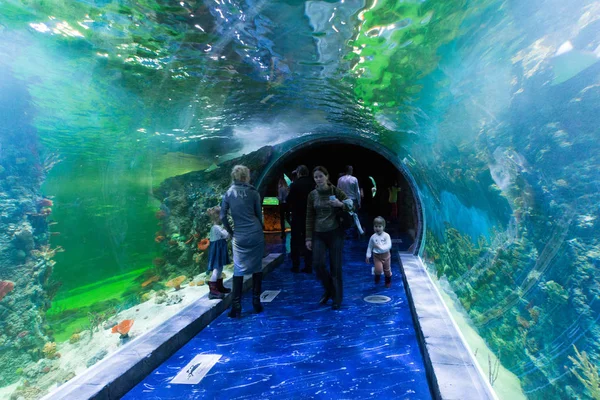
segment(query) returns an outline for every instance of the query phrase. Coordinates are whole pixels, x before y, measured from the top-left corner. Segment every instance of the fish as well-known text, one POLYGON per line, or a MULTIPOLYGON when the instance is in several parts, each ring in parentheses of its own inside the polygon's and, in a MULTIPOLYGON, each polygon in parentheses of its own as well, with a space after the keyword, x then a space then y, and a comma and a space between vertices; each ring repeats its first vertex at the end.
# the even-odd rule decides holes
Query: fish
POLYGON ((194 375, 194 371, 203 363, 197 363, 192 366, 186 371, 188 374, 188 378, 192 377, 194 375))

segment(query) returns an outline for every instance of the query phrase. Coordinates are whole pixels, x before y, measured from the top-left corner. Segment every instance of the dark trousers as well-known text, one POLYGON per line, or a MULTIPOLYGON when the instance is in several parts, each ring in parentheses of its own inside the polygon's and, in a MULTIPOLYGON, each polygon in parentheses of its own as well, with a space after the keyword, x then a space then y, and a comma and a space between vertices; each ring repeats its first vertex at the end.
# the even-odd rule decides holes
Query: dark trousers
POLYGON ((343 297, 342 274, 342 259, 344 240, 344 233, 340 228, 327 232, 314 232, 312 241, 313 257, 313 264, 315 268, 317 276, 320 280, 326 292, 333 295, 333 303, 340 305, 343 297), (326 251, 329 250, 330 271, 327 271, 326 264, 326 251))
POLYGON ((287 204, 285 203, 280 203, 279 206, 280 213, 280 217, 281 231, 282 235, 285 234, 285 226, 287 214, 287 204))
POLYGON ((312 271, 312 252, 306 248, 305 239, 306 241, 305 228, 303 225, 297 226, 299 224, 294 224, 294 221, 292 220, 290 248, 292 264, 294 269, 299 269, 301 257, 304 257, 305 268, 310 271, 312 271))

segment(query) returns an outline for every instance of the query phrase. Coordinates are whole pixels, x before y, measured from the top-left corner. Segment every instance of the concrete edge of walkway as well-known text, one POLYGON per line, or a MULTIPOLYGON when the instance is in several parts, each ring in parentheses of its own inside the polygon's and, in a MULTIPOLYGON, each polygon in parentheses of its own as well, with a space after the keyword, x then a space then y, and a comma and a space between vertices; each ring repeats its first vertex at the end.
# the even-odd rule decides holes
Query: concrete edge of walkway
POLYGON ((420 258, 409 254, 398 253, 402 275, 417 334, 420 342, 427 375, 434 399, 452 400, 456 399, 467 400, 497 400, 497 397, 471 352, 420 258))
MULTIPOLYGON (((196 335, 230 306, 232 298, 230 293, 221 301, 208 300, 208 293, 192 303, 151 331, 124 346, 81 374, 75 377, 45 396, 42 400, 68 400, 91 399, 112 400, 119 399, 196 335)), ((283 262, 285 254, 273 253, 263 259, 262 272, 267 274, 283 262)), ((252 275, 246 275, 244 282, 244 292, 252 286, 252 275)))

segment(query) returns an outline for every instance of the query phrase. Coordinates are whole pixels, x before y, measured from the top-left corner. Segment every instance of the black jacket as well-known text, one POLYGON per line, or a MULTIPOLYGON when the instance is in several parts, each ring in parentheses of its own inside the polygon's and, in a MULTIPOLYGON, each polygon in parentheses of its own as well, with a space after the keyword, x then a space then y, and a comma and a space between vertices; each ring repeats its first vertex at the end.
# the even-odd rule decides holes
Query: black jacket
POLYGON ((307 176, 296 179, 291 185, 287 199, 288 210, 292 215, 292 226, 301 225, 305 225, 306 215, 307 199, 309 194, 315 187, 313 179, 307 176))

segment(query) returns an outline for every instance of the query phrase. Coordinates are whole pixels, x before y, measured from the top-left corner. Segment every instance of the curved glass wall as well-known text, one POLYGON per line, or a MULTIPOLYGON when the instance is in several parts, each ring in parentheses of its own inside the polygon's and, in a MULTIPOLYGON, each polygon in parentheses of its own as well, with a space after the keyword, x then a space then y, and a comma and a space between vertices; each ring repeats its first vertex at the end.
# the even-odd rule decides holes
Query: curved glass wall
POLYGON ((218 166, 263 147, 310 135, 353 135, 375 140, 399 156, 416 181, 424 206, 426 238, 421 254, 470 345, 500 398, 600 398, 598 383, 599 331, 599 162, 597 110, 600 104, 600 1, 515 0, 339 1, 65 1, 0 1, 0 397, 37 398, 97 362, 123 343, 110 327, 124 320, 134 320, 130 336, 141 335, 204 292, 205 257, 198 243, 209 229, 204 210, 216 200, 228 175, 218 166), (203 189, 177 190, 172 186, 196 175, 209 177, 203 189), (185 295, 176 293, 172 280, 184 275, 185 295))

